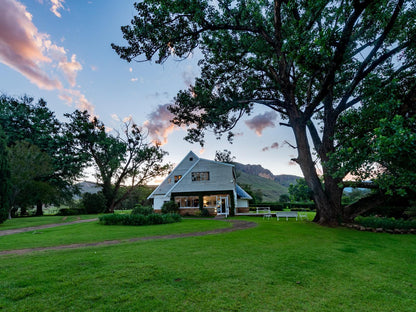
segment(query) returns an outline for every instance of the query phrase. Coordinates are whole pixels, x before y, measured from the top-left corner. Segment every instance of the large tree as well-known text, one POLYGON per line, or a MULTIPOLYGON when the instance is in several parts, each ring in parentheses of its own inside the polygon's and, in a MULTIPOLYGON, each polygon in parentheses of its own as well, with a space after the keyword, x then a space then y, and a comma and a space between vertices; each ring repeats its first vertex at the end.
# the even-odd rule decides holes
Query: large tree
POLYGON ((119 132, 114 135, 108 132, 104 124, 95 117, 90 116, 88 112, 76 110, 73 114, 65 114, 71 121, 67 124, 68 130, 76 141, 79 149, 88 153, 96 170, 96 177, 102 188, 103 194, 106 200, 107 212, 113 212, 118 205, 127 198, 134 188, 140 185, 144 185, 152 179, 165 174, 170 167, 170 165, 162 163, 164 157, 167 153, 161 149, 159 144, 154 145, 148 142, 146 132, 133 122, 124 123, 124 129, 121 135, 119 132), (124 184, 129 186, 120 195, 120 189, 124 184))
MULTIPOLYGON (((56 190, 53 197, 49 201, 58 204, 71 198, 73 194, 76 190, 73 186, 73 181, 80 177, 86 164, 86 154, 74 148, 74 142, 66 132, 63 124, 47 106, 47 103, 42 99, 36 102, 30 97, 15 98, 4 95, 0 95, 0 123, 8 137, 8 146, 10 147, 21 141, 25 141, 38 147, 40 151, 47 154, 50 159, 53 169, 50 174, 46 176, 42 176, 42 181, 36 181, 47 183, 56 190)), ((44 202, 39 198, 36 203, 37 208, 36 215, 43 215, 42 207, 44 202)))
POLYGON ((8 160, 8 156, 7 143, 6 137, 1 125, 0 126, 0 224, 2 223, 7 219, 10 206, 10 168, 8 160))
POLYGON ((221 0, 217 1, 199 0, 145 0, 135 4, 137 13, 130 25, 121 28, 128 46, 111 45, 120 56, 127 61, 136 60, 140 61, 153 60, 161 64, 170 56, 185 58, 198 47, 202 52, 201 75, 190 89, 179 92, 171 109, 175 115, 174 123, 189 125, 187 140, 203 142, 205 129, 212 128, 217 134, 228 133, 243 115, 251 111, 254 105, 259 105, 280 113, 284 125, 292 127, 298 154, 294 160, 298 163, 311 190, 317 207, 316 223, 334 225, 343 220, 350 220, 351 214, 341 206, 343 176, 338 174, 341 164, 326 166, 329 156, 336 151, 337 122, 342 114, 363 101, 372 93, 415 74, 416 10, 414 1, 394 0, 341 0, 331 1, 317 0, 311 1, 297 0, 221 0), (319 180, 316 165, 319 161, 322 166, 324 184, 319 180))

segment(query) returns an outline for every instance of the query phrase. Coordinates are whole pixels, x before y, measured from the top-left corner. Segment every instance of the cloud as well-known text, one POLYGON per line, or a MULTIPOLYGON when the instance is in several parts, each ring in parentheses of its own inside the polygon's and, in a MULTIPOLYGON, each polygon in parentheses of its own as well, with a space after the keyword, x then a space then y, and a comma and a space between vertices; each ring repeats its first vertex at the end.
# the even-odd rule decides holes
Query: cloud
POLYGON ((262 148, 262 150, 263 152, 268 151, 271 149, 278 149, 279 145, 277 142, 274 142, 269 148, 269 146, 262 148))
POLYGON ((96 66, 92 65, 90 65, 90 69, 93 71, 97 71, 98 69, 96 66))
POLYGON ((68 81, 73 88, 76 84, 76 80, 77 72, 78 71, 82 70, 82 65, 78 62, 76 60, 76 56, 77 55, 73 54, 70 61, 69 62, 65 59, 64 61, 59 62, 58 66, 64 73, 68 81))
POLYGON ((273 144, 269 147, 272 149, 278 149, 279 145, 277 142, 276 142, 272 143, 273 144))
POLYGON ((138 78, 131 78, 130 80, 131 82, 135 82, 138 81, 138 78))
POLYGON ((120 121, 120 119, 117 114, 112 114, 111 117, 112 119, 118 122, 120 121))
POLYGON ((129 72, 132 72, 133 70, 131 66, 129 69, 129 72))
POLYGON ((48 90, 58 89, 63 86, 59 80, 50 78, 39 66, 44 63, 52 63, 51 57, 46 56, 43 52, 45 48, 44 44, 48 37, 48 34, 39 33, 38 30, 32 22, 32 15, 26 11, 26 7, 20 3, 14 0, 4 0, 0 2, 0 61, 19 72, 40 88, 48 90))
POLYGON ((171 104, 165 104, 163 105, 159 105, 156 110, 149 115, 149 119, 145 121, 143 125, 148 129, 151 138, 154 143, 160 143, 162 146, 168 142, 168 137, 175 129, 175 125, 170 122, 171 119, 173 119, 173 114, 166 108, 171 104))
POLYGON ((50 11, 54 13, 57 17, 61 18, 61 15, 59 11, 58 13, 58 10, 63 9, 65 9, 63 5, 63 3, 66 1, 62 0, 50 0, 50 1, 52 5, 50 9, 50 11))
POLYGON ((274 112, 267 112, 261 115, 258 115, 249 120, 245 121, 246 124, 250 129, 255 131, 258 136, 261 136, 263 131, 266 127, 275 127, 275 125, 274 121, 277 117, 277 114, 274 112))
MULTIPOLYGON (((64 88, 63 83, 56 77, 51 77, 49 73, 58 68, 63 76, 73 88, 76 84, 77 71, 83 70, 81 64, 76 61, 76 56, 74 53, 68 62, 66 51, 63 46, 58 46, 50 40, 49 34, 39 32, 37 28, 32 21, 32 16, 26 9, 26 7, 16 0, 0 0, 0 62, 1 62, 19 72, 31 82, 41 89, 50 90, 59 90, 59 98, 69 104, 75 103, 77 108, 82 109, 87 109, 92 116, 94 111, 94 107, 79 90, 64 88)), ((52 5, 56 5, 56 10, 63 7, 62 4, 65 1, 54 1, 52 5)))
POLYGON ((60 95, 58 96, 62 99, 66 100, 68 104, 75 103, 76 108, 82 111, 86 110, 91 114, 89 115, 94 116, 94 107, 79 90, 71 89, 62 89, 60 95))

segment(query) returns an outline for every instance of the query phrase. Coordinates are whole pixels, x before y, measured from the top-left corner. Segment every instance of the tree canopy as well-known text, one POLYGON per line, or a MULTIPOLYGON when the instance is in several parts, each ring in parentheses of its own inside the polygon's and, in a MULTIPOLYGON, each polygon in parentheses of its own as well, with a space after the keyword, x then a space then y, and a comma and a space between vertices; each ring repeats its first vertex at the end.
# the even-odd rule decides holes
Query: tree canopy
POLYGON ((67 125, 67 130, 71 135, 75 141, 79 150, 88 153, 89 157, 96 169, 96 176, 102 188, 102 192, 106 200, 107 211, 112 212, 122 201, 126 199, 132 190, 139 185, 143 185, 152 179, 164 174, 170 168, 170 164, 163 164, 163 159, 167 152, 163 151, 158 144, 154 145, 147 141, 147 136, 145 131, 133 122, 128 122, 124 124, 124 129, 122 134, 118 133, 114 135, 106 131, 105 125, 95 117, 90 116, 87 111, 80 111, 78 110, 71 114, 65 114, 71 120, 67 125), (120 195, 120 188, 125 184, 131 186, 120 195))
MULTIPOLYGON (((172 56, 186 58, 197 48, 201 50, 203 57, 200 62, 201 74, 190 89, 180 91, 170 109, 174 114, 173 123, 189 126, 187 140, 204 143, 204 131, 211 128, 219 135, 226 133, 232 139, 232 129, 243 115, 250 112, 254 105, 260 105, 279 113, 282 119, 282 125, 292 127, 298 154, 293 160, 298 163, 312 192, 317 209, 316 222, 332 225, 342 220, 348 221, 352 215, 341 206, 342 182, 347 172, 340 174, 343 160, 329 164, 330 156, 338 151, 335 137, 339 130, 338 123, 344 113, 398 82, 409 81, 409 90, 413 90, 416 67, 416 9, 414 1, 394 0, 303 1, 223 0, 219 1, 197 0, 145 0, 135 5, 137 12, 130 25, 122 27, 123 36, 128 46, 111 45, 120 56, 127 61, 154 61, 162 63, 172 56), (316 168, 317 162, 322 165, 324 183, 322 184, 316 168)), ((387 98, 380 98, 376 105, 382 105, 387 98)), ((380 148, 391 143, 380 141, 380 148)), ((352 155, 357 152, 354 147, 347 154, 352 155)))
MULTIPOLYGON (((64 123, 58 120, 53 112, 47 107, 47 103, 42 99, 35 103, 33 98, 28 97, 16 98, 0 95, 0 124, 3 128, 7 136, 7 144, 12 152, 17 151, 22 152, 23 146, 21 144, 19 149, 12 149, 19 142, 27 142, 33 148, 39 149, 39 153, 44 153, 50 163, 51 169, 47 175, 38 175, 35 183, 30 185, 44 186, 48 185, 48 191, 44 188, 41 190, 32 189, 31 194, 37 194, 30 199, 37 201, 30 204, 37 204, 37 215, 42 215, 42 203, 61 203, 62 201, 70 199, 76 190, 73 186, 73 181, 81 176, 86 164, 86 154, 75 149, 74 142, 65 130, 64 123), (46 196, 42 198, 38 196, 42 194, 46 196)), ((42 165, 38 163, 27 164, 27 169, 34 171, 36 167, 42 165)), ((16 161, 23 161, 18 159, 13 154, 9 156, 16 161)), ((24 167, 17 167, 12 169, 18 171, 24 167)), ((28 194, 27 188, 25 193, 28 194)))

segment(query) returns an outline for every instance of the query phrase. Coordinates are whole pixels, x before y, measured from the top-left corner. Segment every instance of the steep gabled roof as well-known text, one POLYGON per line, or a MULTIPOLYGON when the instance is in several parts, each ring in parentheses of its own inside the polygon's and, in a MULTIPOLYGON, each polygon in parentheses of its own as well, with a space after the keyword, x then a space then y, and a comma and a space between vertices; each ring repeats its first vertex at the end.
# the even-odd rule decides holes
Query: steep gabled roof
POLYGON ((237 197, 241 199, 247 199, 249 200, 254 199, 245 191, 237 184, 236 185, 236 189, 237 197))
POLYGON ((177 183, 183 179, 187 172, 193 168, 199 161, 200 159, 194 152, 190 151, 182 160, 169 174, 164 180, 148 197, 148 199, 153 197, 155 195, 165 195, 169 194, 171 190, 177 183), (182 178, 176 182, 173 186, 169 187, 168 182, 169 178, 172 178, 177 173, 178 169, 183 167, 186 166, 185 162, 191 160, 192 158, 192 164, 189 164, 189 168, 185 169, 186 170, 185 174, 182 174, 182 178), (164 191, 163 188, 167 188, 164 191))

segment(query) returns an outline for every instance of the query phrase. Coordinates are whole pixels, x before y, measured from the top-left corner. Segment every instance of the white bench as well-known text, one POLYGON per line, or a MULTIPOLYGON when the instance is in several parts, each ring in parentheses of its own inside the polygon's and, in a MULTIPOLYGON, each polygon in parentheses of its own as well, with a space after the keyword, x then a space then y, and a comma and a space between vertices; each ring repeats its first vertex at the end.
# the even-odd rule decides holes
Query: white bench
POLYGON ((271 212, 270 207, 256 207, 256 212, 257 214, 262 213, 271 214, 271 212))
POLYGON ((276 214, 277 219, 279 222, 279 217, 286 218, 287 221, 288 219, 289 218, 296 218, 297 221, 298 216, 298 212, 294 211, 277 211, 276 214))

